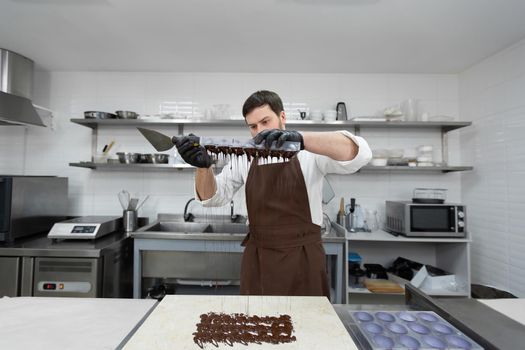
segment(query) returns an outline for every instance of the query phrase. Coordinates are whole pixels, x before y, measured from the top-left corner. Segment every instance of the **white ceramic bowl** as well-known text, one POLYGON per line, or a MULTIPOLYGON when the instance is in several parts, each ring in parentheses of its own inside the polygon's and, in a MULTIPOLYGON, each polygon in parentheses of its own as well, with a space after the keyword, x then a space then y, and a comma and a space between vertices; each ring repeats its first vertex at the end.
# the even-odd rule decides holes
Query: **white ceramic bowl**
POLYGON ((370 160, 370 165, 375 166, 386 166, 387 164, 387 158, 372 158, 371 162, 370 160))

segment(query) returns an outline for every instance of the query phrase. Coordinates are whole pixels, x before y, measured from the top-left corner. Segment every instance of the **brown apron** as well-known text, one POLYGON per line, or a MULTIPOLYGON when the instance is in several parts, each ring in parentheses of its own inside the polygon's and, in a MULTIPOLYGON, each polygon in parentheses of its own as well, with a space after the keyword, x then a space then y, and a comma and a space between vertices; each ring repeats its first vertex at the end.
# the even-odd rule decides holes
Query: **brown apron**
POLYGON ((325 296, 329 297, 329 290, 326 269, 325 253, 321 239, 320 226, 312 223, 307 191, 303 175, 297 157, 293 157, 289 162, 264 165, 257 165, 257 158, 252 161, 246 183, 246 199, 249 221, 249 232, 242 244, 245 248, 242 259, 240 293, 244 295, 325 296))

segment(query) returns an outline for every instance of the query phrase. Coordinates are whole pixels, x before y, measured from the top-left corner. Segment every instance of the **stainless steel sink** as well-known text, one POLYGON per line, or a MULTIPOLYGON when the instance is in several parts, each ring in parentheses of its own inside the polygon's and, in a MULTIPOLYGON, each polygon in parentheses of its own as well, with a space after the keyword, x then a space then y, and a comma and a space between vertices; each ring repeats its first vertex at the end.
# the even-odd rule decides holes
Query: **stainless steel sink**
POLYGON ((190 234, 193 233, 215 233, 238 234, 244 234, 248 233, 248 225, 241 223, 209 223, 187 222, 178 222, 160 221, 144 229, 145 232, 163 232, 186 233, 190 234))
POLYGON ((209 225, 205 223, 183 222, 165 222, 161 221, 156 224, 145 230, 145 231, 164 232, 174 232, 195 233, 202 233, 206 228, 209 225))
POLYGON ((248 233, 248 227, 246 224, 234 223, 212 223, 214 224, 210 224, 201 232, 210 233, 225 233, 240 234, 244 234, 248 233))

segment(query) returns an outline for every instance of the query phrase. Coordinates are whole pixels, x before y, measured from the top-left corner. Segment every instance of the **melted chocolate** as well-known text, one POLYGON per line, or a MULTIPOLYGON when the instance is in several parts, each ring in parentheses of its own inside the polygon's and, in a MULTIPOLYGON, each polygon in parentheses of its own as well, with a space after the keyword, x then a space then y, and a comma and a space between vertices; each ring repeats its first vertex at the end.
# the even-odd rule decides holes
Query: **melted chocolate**
POLYGON ((286 159, 290 159, 298 152, 294 151, 283 151, 283 157, 286 159))
POLYGON ((251 147, 247 147, 243 149, 245 150, 244 151, 247 156, 247 160, 250 161, 251 161, 251 159, 256 157, 257 153, 257 152, 256 148, 251 147))
POLYGON ((244 151, 242 147, 232 147, 231 150, 231 154, 233 154, 239 156, 244 154, 244 151))
POLYGON ((222 153, 222 154, 226 155, 230 154, 231 148, 228 146, 218 146, 218 152, 222 153))
POLYGON ((270 155, 270 150, 265 148, 266 149, 259 149, 257 153, 258 153, 258 156, 264 158, 268 158, 270 155))
POLYGON ((210 312, 210 313, 200 315, 200 321, 197 325, 197 330, 193 334, 193 340, 200 348, 204 348, 205 343, 209 343, 217 347, 220 342, 231 346, 235 343, 240 343, 246 345, 253 343, 259 344, 266 343, 278 344, 296 341, 296 337, 292 335, 293 331, 293 326, 290 315, 281 315, 277 317, 268 316, 260 317, 256 315, 250 316, 240 313, 231 314, 217 313, 210 312))
POLYGON ((264 148, 246 147, 238 147, 207 145, 204 147, 209 155, 213 154, 217 155, 222 154, 226 156, 231 155, 240 156, 246 153, 248 162, 257 157, 264 158, 273 157, 284 160, 292 158, 297 152, 295 151, 288 151, 268 149, 264 148))

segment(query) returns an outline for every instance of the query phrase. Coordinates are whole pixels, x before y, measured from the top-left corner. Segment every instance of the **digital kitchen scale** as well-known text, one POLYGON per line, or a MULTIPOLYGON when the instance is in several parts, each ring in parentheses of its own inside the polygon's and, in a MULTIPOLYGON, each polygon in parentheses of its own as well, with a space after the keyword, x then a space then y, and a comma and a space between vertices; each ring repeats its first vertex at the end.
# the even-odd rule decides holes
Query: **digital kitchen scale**
POLYGON ((122 217, 98 216, 86 216, 56 223, 55 223, 48 234, 48 238, 55 239, 95 239, 111 233, 121 228, 122 226, 122 217))

